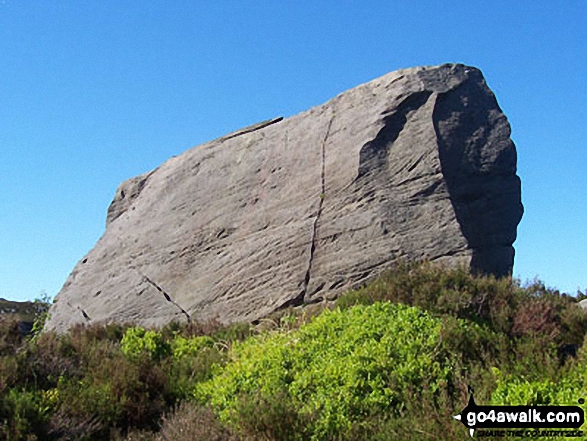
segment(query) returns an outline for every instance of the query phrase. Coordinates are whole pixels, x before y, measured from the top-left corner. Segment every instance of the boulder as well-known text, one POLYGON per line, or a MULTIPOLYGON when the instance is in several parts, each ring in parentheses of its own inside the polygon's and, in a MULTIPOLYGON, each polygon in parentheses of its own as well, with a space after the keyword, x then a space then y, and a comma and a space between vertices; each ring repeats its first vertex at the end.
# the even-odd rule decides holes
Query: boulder
POLYGON ((516 174, 516 149, 510 137, 510 125, 478 69, 458 64, 399 70, 343 93, 326 103, 290 118, 269 120, 193 148, 169 160, 156 169, 121 184, 108 210, 105 232, 91 251, 78 262, 57 297, 45 329, 63 331, 76 323, 127 322, 156 327, 174 321, 217 319, 223 322, 253 321, 282 308, 328 300, 394 266, 399 260, 443 262, 448 265, 464 265, 475 272, 505 276, 512 272, 516 231, 523 212, 520 196, 520 180, 516 174))

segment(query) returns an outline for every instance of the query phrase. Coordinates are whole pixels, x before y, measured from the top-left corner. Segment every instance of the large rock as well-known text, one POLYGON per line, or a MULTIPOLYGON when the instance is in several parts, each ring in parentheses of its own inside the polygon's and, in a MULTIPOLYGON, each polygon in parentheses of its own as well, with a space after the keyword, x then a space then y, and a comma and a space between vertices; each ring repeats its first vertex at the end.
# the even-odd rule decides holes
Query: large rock
POLYGON ((192 149, 167 161, 155 170, 122 183, 108 211, 106 230, 93 249, 77 264, 56 299, 46 329, 64 330, 76 323, 118 321, 153 326, 177 320, 216 318, 224 322, 254 320, 283 307, 309 303, 332 297, 363 282, 400 260, 443 261, 450 265, 464 264, 477 272, 506 276, 512 269, 517 225, 521 218, 520 181, 516 173, 516 149, 510 138, 510 127, 480 71, 460 64, 399 70, 348 91, 322 105, 285 120, 269 120, 192 149))

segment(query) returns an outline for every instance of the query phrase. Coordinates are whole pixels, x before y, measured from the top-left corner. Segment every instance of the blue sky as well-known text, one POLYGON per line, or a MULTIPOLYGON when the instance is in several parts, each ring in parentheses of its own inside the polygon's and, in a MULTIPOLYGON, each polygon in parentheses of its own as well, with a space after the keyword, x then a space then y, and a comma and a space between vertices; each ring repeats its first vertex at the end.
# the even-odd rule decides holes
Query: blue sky
POLYGON ((586 202, 587 174, 587 4, 583 1, 433 1, 429 0, 375 1, 154 0, 146 1, 0 0, 0 297, 16 300, 33 299, 43 292, 55 296, 75 264, 103 234, 107 208, 120 181, 149 170, 189 148, 243 126, 280 115, 288 117, 327 100, 345 90, 399 68, 457 62, 480 67, 512 126, 512 137, 518 147, 518 172, 522 180, 525 215, 518 229, 514 274, 524 281, 538 277, 548 285, 571 293, 587 288, 587 206, 586 202))

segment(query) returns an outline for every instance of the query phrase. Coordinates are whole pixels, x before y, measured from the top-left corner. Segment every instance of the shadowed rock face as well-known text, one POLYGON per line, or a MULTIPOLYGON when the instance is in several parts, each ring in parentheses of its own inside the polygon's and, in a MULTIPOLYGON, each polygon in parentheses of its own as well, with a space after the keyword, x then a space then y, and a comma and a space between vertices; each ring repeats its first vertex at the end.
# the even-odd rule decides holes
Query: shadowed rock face
POLYGON ((516 174, 516 153, 508 123, 479 70, 461 64, 400 70, 345 92, 325 104, 284 120, 268 120, 192 149, 167 161, 155 170, 122 183, 108 211, 106 231, 92 250, 78 262, 56 299, 46 328, 62 331, 76 323, 119 321, 155 326, 174 320, 217 318, 222 321, 253 320, 284 307, 332 298, 402 260, 428 260, 469 266, 472 271, 503 276, 512 272, 517 223, 521 220, 520 181, 516 174))

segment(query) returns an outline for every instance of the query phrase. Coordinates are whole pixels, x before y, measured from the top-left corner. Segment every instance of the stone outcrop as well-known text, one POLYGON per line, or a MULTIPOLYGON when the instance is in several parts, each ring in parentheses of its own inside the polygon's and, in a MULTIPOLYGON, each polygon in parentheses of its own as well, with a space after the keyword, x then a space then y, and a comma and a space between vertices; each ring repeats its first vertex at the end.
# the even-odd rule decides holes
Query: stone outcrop
POLYGON ((521 218, 520 181, 516 173, 516 152, 507 120, 479 70, 461 64, 399 70, 343 93, 326 103, 290 118, 266 121, 186 151, 150 172, 126 181, 120 186, 108 211, 106 230, 93 249, 75 266, 53 305, 47 329, 64 330, 76 323, 118 321, 154 326, 177 320, 217 318, 222 321, 255 320, 278 309, 331 298, 403 260, 426 260, 465 265, 477 272, 506 276, 512 269, 517 225, 521 218))

